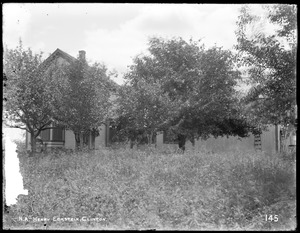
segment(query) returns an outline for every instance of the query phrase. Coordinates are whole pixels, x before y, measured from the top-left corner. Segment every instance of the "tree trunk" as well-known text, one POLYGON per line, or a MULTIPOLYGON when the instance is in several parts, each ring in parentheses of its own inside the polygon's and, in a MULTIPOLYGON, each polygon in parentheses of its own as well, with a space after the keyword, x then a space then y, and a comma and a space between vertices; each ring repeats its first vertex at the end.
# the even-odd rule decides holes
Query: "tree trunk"
POLYGON ((185 149, 186 135, 180 134, 178 134, 178 143, 179 147, 182 151, 184 154, 185 149))
POLYGON ((83 140, 83 132, 80 132, 79 137, 80 135, 80 150, 84 149, 83 148, 83 143, 84 145, 83 140))
POLYGON ((195 138, 193 136, 190 141, 191 141, 193 148, 195 145, 195 138))
POLYGON ((80 139, 79 132, 74 132, 75 138, 75 149, 78 150, 80 149, 80 139))
POLYGON ((134 140, 131 139, 130 142, 130 149, 133 149, 134 144, 134 140))
POLYGON ((153 133, 152 132, 148 134, 147 133, 148 141, 148 145, 151 146, 152 142, 152 137, 153 133))
POLYGON ((31 155, 35 155, 36 153, 36 140, 35 136, 33 132, 30 133, 31 139, 31 155))

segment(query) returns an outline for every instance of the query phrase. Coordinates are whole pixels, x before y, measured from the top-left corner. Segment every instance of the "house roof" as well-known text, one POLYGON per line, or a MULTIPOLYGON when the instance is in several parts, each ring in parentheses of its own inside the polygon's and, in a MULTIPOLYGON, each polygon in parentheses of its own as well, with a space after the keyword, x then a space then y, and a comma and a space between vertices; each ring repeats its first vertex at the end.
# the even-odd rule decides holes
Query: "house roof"
MULTIPOLYGON (((52 63, 53 65, 53 61, 59 57, 63 58, 65 60, 69 63, 71 64, 77 60, 76 58, 61 50, 61 49, 57 48, 41 65, 40 64, 39 71, 41 71, 45 70, 51 66, 52 63)), ((110 85, 110 90, 115 92, 117 87, 119 86, 117 83, 109 78, 107 80, 110 85)))
POLYGON ((40 65, 40 69, 42 70, 47 68, 51 65, 52 61, 58 57, 60 57, 64 59, 68 62, 71 63, 77 60, 77 59, 67 53, 63 51, 58 48, 40 65))

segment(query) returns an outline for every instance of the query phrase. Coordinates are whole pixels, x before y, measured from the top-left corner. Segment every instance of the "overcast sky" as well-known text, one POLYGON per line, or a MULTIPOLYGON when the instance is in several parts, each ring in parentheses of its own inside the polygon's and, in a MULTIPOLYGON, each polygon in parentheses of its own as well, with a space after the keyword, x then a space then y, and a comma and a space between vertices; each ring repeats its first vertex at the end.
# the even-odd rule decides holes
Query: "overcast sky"
MULTIPOLYGON (((103 62, 111 70, 115 69, 121 77, 131 63, 133 57, 145 51, 147 47, 147 41, 150 36, 161 36, 167 38, 180 36, 188 41, 191 37, 195 40, 201 39, 209 47, 215 44, 229 50, 236 41, 234 32, 236 28, 236 21, 241 5, 237 4, 126 4, 54 4, 37 3, 33 4, 19 4, 5 3, 3 7, 3 42, 10 48, 16 48, 21 37, 24 47, 29 47, 36 52, 43 51, 46 57, 58 48, 76 57, 79 50, 85 50, 88 61, 93 62, 103 62)), ((116 80, 119 84, 121 80, 116 80)))

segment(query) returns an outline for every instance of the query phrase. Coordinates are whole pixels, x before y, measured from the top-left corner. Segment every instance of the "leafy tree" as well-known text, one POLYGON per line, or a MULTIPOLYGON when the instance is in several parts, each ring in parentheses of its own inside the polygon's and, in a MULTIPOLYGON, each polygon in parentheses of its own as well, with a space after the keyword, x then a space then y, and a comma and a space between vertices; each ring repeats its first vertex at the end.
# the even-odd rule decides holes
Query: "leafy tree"
POLYGON ((88 65, 85 60, 79 58, 71 64, 53 68, 60 71, 58 72, 51 73, 49 79, 54 80, 64 80, 64 82, 52 82, 55 86, 55 95, 58 100, 55 105, 54 119, 67 128, 73 131, 75 135, 76 148, 81 149, 83 148, 84 137, 88 136, 91 131, 94 135, 98 134, 98 126, 104 123, 104 119, 109 105, 110 91, 112 87, 112 83, 106 74, 106 69, 104 66, 97 63, 91 66, 88 65))
POLYGON ((252 87, 245 99, 245 103, 248 104, 247 115, 257 124, 263 125, 266 124, 295 124, 295 118, 296 96, 296 53, 297 47, 296 42, 297 10, 295 5, 280 4, 264 7, 264 16, 255 15, 248 5, 241 8, 239 18, 237 22, 238 27, 236 33, 238 43, 236 47, 238 50, 241 64, 248 67, 249 81, 252 87), (267 32, 267 30, 273 27, 275 28, 273 32, 267 32))
MULTIPOLYGON (((139 145, 143 140, 151 144, 153 136, 160 130, 163 121, 167 120, 169 109, 171 105, 167 105, 170 103, 168 96, 163 93, 159 83, 148 83, 143 79, 141 79, 132 86, 128 83, 127 83, 119 89, 117 103, 119 107, 116 109, 118 117, 114 120, 118 138, 129 139, 131 142, 131 149, 136 141, 139 145)), ((127 76, 136 74, 136 70, 132 70, 130 74, 128 72, 127 76)), ((138 67, 131 67, 134 69, 138 67)))
POLYGON ((30 48, 26 50, 23 48, 21 39, 19 45, 14 49, 9 49, 5 46, 4 53, 3 71, 4 81, 4 111, 5 123, 10 127, 19 128, 28 131, 31 136, 31 144, 32 152, 36 153, 36 139, 42 130, 48 128, 51 122, 51 118, 53 110, 52 104, 54 100, 47 77, 41 73, 39 66, 42 61, 42 53, 38 54, 34 54, 30 48))
MULTIPOLYGON (((185 141, 188 139, 193 140, 200 137, 205 138, 212 136, 235 135, 246 136, 249 130, 248 124, 246 123, 245 118, 241 115, 239 103, 235 89, 236 81, 240 76, 239 72, 234 70, 233 57, 230 52, 216 47, 207 50, 197 42, 190 40, 189 43, 180 38, 178 39, 164 40, 160 38, 152 38, 149 42, 149 49, 150 55, 146 55, 136 58, 127 75, 128 82, 134 91, 142 91, 143 97, 136 95, 136 104, 146 108, 150 104, 153 109, 156 104, 151 104, 151 96, 164 99, 158 110, 158 114, 153 116, 150 120, 156 126, 155 130, 170 130, 178 139, 180 148, 184 149, 185 141), (147 91, 147 87, 150 91, 152 87, 152 93, 147 91), (149 96, 144 93, 150 93, 149 96), (160 119, 159 116, 165 116, 160 119)), ((141 111, 134 110, 124 107, 133 115, 138 116, 141 111)), ((136 118, 133 119, 134 127, 138 125, 136 118)))

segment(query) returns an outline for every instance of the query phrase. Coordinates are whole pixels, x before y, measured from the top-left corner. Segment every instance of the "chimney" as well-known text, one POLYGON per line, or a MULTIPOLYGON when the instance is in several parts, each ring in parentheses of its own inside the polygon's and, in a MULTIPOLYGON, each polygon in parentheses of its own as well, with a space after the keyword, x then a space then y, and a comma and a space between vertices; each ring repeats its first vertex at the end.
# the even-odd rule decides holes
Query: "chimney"
POLYGON ((79 53, 79 59, 85 61, 86 57, 86 52, 84 50, 80 50, 79 53))

